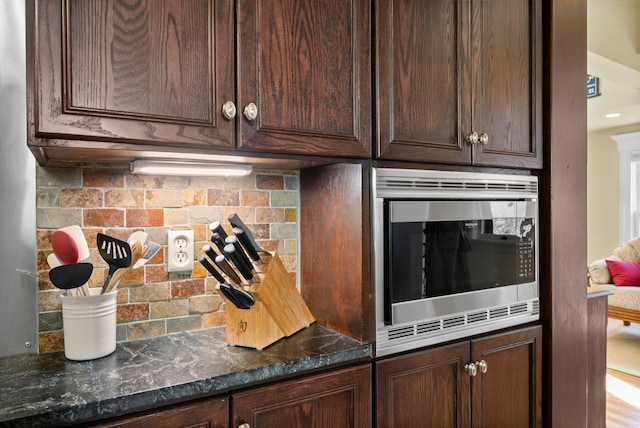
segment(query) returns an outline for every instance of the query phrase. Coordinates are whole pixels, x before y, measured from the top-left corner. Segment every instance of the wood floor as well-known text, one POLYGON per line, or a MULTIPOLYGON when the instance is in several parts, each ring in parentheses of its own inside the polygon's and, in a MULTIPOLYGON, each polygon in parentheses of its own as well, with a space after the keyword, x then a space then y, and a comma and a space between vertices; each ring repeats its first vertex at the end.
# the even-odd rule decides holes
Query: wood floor
POLYGON ((640 428, 640 378, 612 370, 607 370, 607 407, 606 424, 607 428, 640 428), (619 397, 631 398, 635 402, 629 403, 619 397))

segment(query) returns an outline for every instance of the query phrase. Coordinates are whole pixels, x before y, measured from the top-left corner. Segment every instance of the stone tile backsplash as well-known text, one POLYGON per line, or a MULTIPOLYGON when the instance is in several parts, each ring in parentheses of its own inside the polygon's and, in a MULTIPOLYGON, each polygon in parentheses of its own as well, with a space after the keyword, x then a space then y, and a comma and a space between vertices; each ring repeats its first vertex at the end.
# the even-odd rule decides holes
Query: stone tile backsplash
MULTIPOLYGON (((230 233, 230 226, 226 220, 229 213, 236 212, 252 230, 259 243, 268 251, 277 251, 292 279, 296 280, 298 261, 298 220, 299 176, 297 171, 255 171, 247 177, 188 177, 131 175, 127 169, 37 167, 37 207, 38 267, 40 275, 47 277, 49 268, 46 258, 52 252, 50 238, 55 229, 75 224, 81 226, 90 248, 89 262, 94 264, 94 272, 89 282, 89 286, 100 287, 107 273, 107 265, 100 256, 95 243, 96 233, 102 232, 124 240, 135 230, 148 232, 148 239, 162 245, 161 250, 141 268, 130 271, 118 288, 117 325, 117 341, 124 341, 224 325, 224 306, 215 289, 217 283, 196 260, 192 273, 168 273, 165 256, 168 229, 187 227, 193 229, 195 244, 194 253, 197 259, 203 245, 209 243, 210 233, 208 226, 212 221, 221 221, 230 233)), ((39 353, 64 350, 60 291, 45 281, 39 281, 39 353)))

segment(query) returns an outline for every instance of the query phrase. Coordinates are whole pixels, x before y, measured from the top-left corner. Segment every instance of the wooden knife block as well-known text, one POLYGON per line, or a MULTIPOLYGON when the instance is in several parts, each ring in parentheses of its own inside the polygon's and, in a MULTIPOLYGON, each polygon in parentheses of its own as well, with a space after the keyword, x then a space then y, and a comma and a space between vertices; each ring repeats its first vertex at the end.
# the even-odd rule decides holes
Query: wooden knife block
POLYGON ((257 266, 261 271, 257 275, 260 281, 249 288, 255 299, 255 304, 246 310, 239 309, 218 291, 225 302, 226 324, 226 343, 233 345, 255 348, 260 350, 282 338, 287 337, 304 328, 308 327, 315 320, 288 274, 277 254, 273 252, 272 256, 263 256, 264 264, 257 266))

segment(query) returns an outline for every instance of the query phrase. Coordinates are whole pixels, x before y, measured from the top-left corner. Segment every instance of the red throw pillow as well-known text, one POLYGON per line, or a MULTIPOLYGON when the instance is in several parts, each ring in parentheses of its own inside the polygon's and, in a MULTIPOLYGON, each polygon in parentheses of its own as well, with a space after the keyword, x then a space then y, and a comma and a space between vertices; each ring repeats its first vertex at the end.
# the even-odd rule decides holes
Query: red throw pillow
POLYGON ((613 282, 616 286, 640 286, 640 262, 629 262, 613 260, 606 260, 606 263, 611 275, 613 282))

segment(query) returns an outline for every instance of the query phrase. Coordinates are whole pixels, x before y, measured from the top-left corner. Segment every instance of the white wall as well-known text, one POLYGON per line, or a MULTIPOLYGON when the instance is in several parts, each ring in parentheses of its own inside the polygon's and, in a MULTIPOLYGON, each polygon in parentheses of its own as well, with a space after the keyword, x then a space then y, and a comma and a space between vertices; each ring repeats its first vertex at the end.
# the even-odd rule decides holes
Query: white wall
POLYGON ((616 142, 609 136, 640 131, 640 124, 636 125, 616 128, 588 133, 587 190, 587 258, 587 263, 610 255, 619 244, 619 157, 616 142))

